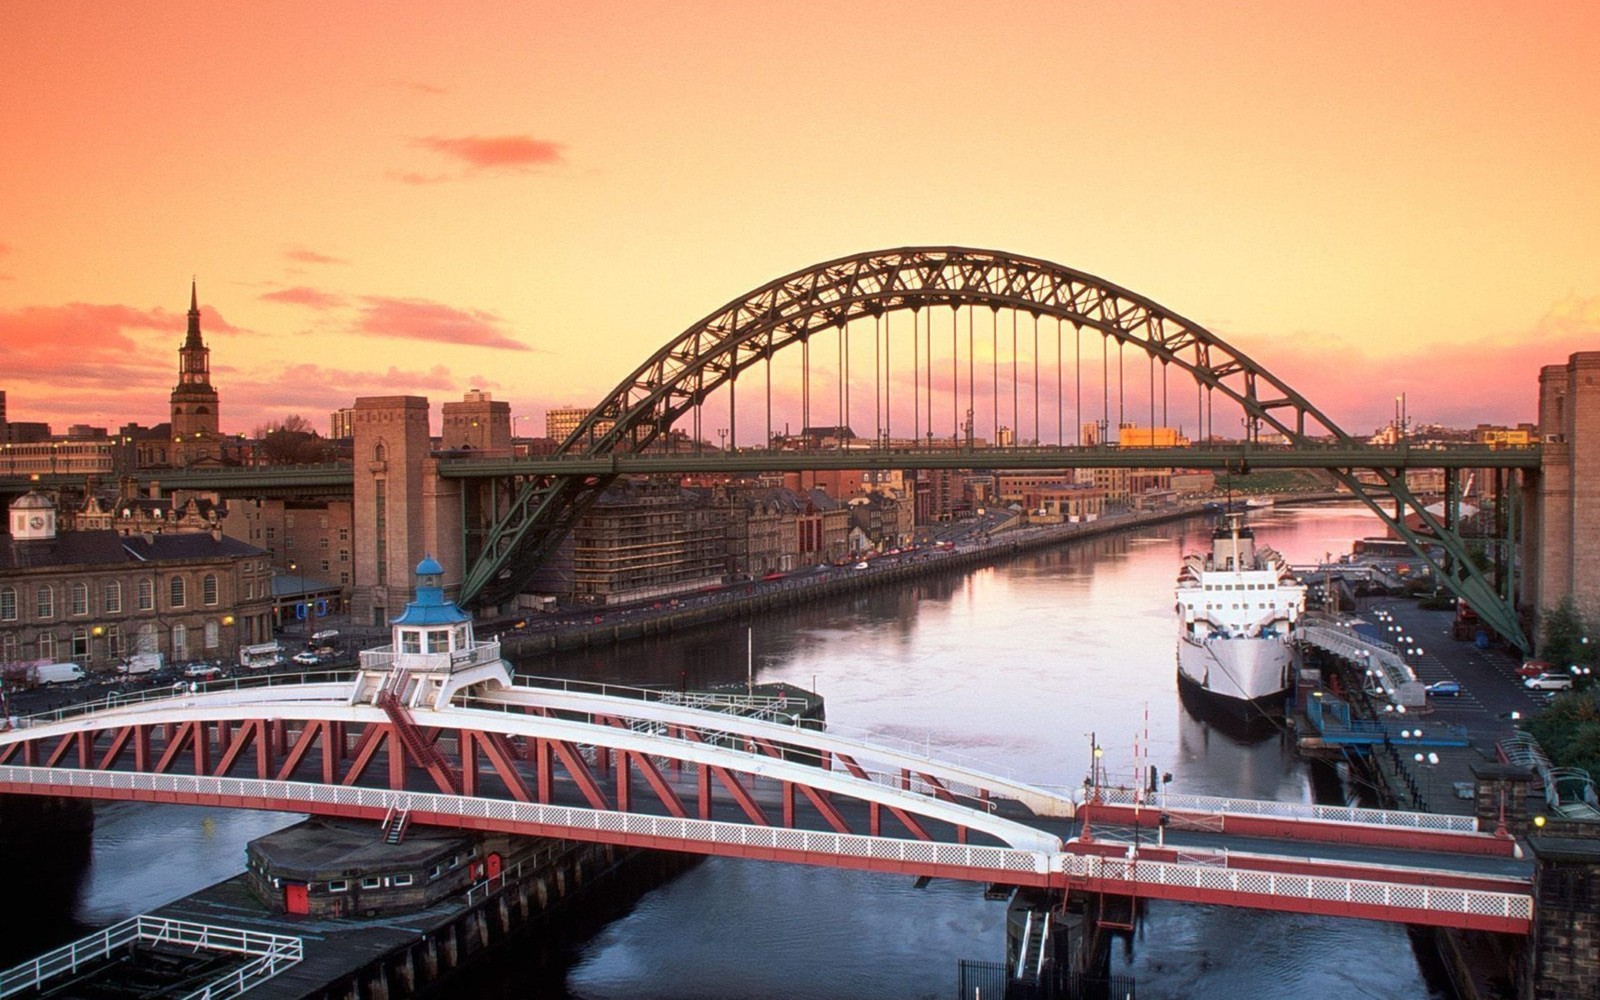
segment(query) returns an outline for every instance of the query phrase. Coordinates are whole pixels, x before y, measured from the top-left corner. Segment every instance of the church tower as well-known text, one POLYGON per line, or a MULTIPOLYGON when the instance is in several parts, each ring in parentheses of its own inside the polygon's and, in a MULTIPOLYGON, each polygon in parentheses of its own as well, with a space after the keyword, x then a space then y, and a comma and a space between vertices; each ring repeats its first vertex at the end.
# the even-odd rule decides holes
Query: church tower
POLYGON ((220 435, 218 394, 209 381, 209 350, 202 340, 196 286, 192 283, 186 340, 179 351, 179 379, 170 396, 173 466, 182 467, 204 460, 219 460, 222 452, 220 435))

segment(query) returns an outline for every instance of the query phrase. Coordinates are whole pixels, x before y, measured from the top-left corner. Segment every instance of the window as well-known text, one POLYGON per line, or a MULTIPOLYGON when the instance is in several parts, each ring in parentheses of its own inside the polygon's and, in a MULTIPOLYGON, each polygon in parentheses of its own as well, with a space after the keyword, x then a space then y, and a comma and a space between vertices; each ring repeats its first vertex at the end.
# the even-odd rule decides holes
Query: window
POLYGON ((40 634, 37 641, 39 658, 52 661, 56 660, 56 639, 52 633, 46 632, 40 634))
POLYGON ((330 881, 327 888, 330 893, 338 893, 347 892, 349 888, 348 880, 341 880, 330 881))
POLYGON ((152 622, 141 625, 136 638, 136 652, 145 653, 159 652, 159 644, 156 625, 152 622))
POLYGON ((153 580, 143 579, 137 583, 137 607, 139 611, 150 611, 154 609, 153 580))
POLYGON ((350 558, 350 553, 348 549, 341 548, 338 552, 338 560, 342 563, 348 563, 350 558))
POLYGON ((0 661, 12 662, 18 660, 18 636, 13 632, 8 632, 0 636, 0 661))
POLYGON ((380 888, 382 884, 381 878, 373 876, 362 877, 360 884, 362 889, 373 889, 380 888))
POLYGON ((285 513, 284 526, 286 530, 293 529, 295 524, 294 515, 291 513, 285 513))
POLYGON ((187 627, 181 624, 177 624, 172 627, 171 635, 172 639, 172 655, 175 660, 183 660, 188 658, 187 635, 187 627))
POLYGON ((205 606, 216 606, 218 602, 218 580, 216 574, 206 574, 202 581, 202 598, 205 606))
POLYGON ((319 549, 326 550, 330 548, 330 540, 325 536, 319 538, 319 549))
POLYGON ((123 655, 123 646, 120 630, 117 625, 111 625, 106 627, 106 653, 109 658, 118 659, 123 655))
POLYGON ((338 530, 338 537, 339 541, 344 542, 349 540, 350 530, 348 527, 340 527, 338 530))
POLYGON ((16 621, 18 617, 17 606, 17 595, 15 587, 0 587, 0 621, 16 621))
POLYGON ((122 600, 121 585, 119 581, 107 581, 103 589, 103 604, 104 612, 108 614, 117 614, 121 612, 122 600))
POLYGON ((71 615, 76 616, 85 616, 89 613, 88 584, 81 582, 73 582, 70 588, 70 599, 71 615))
POLYGON ((36 616, 40 619, 49 619, 54 617, 54 596, 53 589, 48 585, 40 585, 36 591, 36 616))
POLYGON ((204 648, 207 650, 214 650, 220 645, 220 627, 218 622, 214 620, 208 620, 204 626, 204 648))
POLYGON ((265 529, 265 539, 269 542, 275 541, 276 536, 276 529, 272 526, 267 526, 265 529))
POLYGON ((402 653, 416 654, 422 652, 421 643, 421 633, 412 631, 404 631, 401 636, 402 653))
POLYGON ((170 580, 169 593, 170 604, 171 608, 183 608, 186 604, 186 592, 185 581, 183 577, 174 575, 170 580))
POLYGON ((74 630, 71 639, 72 661, 82 664, 88 663, 90 656, 90 636, 87 628, 79 627, 74 630))

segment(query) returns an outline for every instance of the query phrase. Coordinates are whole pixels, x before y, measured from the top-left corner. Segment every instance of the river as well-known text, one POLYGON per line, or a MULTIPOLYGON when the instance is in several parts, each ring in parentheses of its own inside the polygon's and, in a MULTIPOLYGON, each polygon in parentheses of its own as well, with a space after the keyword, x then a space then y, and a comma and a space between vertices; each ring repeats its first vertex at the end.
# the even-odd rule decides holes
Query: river
MULTIPOLYGON (((1245 744, 1191 717, 1178 701, 1174 665, 1173 589, 1180 554, 1208 547, 1209 524, 1196 518, 1063 545, 994 567, 614 649, 555 655, 517 664, 521 672, 635 683, 740 684, 746 679, 748 636, 756 681, 783 681, 823 693, 830 727, 913 742, 938 754, 976 758, 995 771, 1042 784, 1081 787, 1095 735, 1112 775, 1132 773, 1135 741, 1148 745, 1149 763, 1173 775, 1172 791, 1304 801, 1341 792, 1327 774, 1316 775, 1279 736, 1245 744)), ((566 994, 591 1000, 654 998, 952 998, 958 959, 1003 959, 1005 903, 984 900, 979 886, 937 881, 919 889, 907 878, 711 858, 653 893, 583 946, 566 976, 566 994)), ((1449 989, 1428 962, 1419 960, 1404 926, 1151 902, 1136 934, 1113 949, 1113 971, 1135 976, 1140 998, 1234 996, 1449 997, 1449 989)), ((120 805, 103 808, 90 866, 76 884, 71 912, 80 924, 96 924, 143 911, 241 868, 244 841, 288 820, 284 817, 120 805)), ((1252 511, 1257 538, 1298 563, 1349 550, 1352 539, 1379 533, 1378 519, 1360 508, 1319 507, 1252 511)), ((497 997, 531 996, 514 957, 499 962, 497 997)))

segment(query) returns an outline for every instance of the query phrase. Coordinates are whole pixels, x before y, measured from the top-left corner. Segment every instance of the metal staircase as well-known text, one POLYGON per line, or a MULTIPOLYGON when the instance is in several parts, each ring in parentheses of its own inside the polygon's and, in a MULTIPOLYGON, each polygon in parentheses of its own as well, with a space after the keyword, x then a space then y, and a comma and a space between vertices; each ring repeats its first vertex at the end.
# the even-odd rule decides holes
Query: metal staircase
POLYGON ((416 762, 426 768, 441 790, 449 794, 460 794, 460 781, 442 751, 425 736, 399 697, 399 691, 403 690, 407 679, 406 672, 398 669, 391 672, 376 694, 375 702, 388 716, 395 734, 409 756, 416 762))

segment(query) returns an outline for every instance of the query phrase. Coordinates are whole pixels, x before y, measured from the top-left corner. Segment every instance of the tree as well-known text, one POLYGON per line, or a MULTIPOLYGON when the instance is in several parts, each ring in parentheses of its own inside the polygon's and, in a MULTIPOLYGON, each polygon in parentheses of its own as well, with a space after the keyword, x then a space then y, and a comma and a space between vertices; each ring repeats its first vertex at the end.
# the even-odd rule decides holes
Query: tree
POLYGON ((1591 630, 1578 613, 1570 594, 1553 608, 1545 609, 1541 626, 1541 657, 1557 667, 1594 663, 1597 654, 1596 642, 1590 638, 1591 630))
POLYGON ((297 414, 289 414, 276 425, 268 424, 259 426, 254 434, 259 442, 257 454, 264 464, 275 465, 313 464, 333 461, 336 455, 333 443, 322 438, 311 428, 310 422, 297 414))

